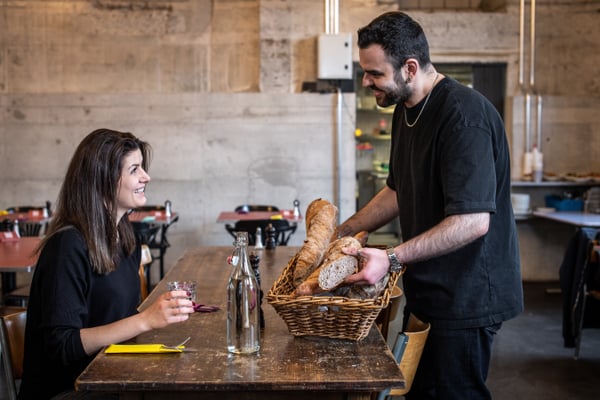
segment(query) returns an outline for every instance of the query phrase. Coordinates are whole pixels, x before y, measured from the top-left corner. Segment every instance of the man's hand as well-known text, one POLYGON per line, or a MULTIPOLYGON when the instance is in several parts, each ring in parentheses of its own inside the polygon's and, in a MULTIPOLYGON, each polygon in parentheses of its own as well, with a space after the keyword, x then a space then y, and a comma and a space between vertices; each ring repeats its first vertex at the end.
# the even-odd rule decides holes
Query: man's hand
POLYGON ((359 262, 361 267, 358 273, 348 276, 343 282, 347 284, 357 284, 361 285, 370 284, 375 284, 387 274, 389 270, 389 260, 386 252, 383 250, 375 248, 363 248, 357 251, 356 249, 348 248, 344 248, 343 253, 359 257, 359 262))

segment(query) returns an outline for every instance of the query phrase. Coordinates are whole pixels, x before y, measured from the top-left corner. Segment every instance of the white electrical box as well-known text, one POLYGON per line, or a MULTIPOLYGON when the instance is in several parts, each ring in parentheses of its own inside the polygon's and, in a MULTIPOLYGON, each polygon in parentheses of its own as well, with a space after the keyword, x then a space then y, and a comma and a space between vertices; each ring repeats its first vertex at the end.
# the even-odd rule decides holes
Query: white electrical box
POLYGON ((318 38, 318 79, 353 79, 352 62, 352 33, 339 33, 337 34, 321 34, 318 38))

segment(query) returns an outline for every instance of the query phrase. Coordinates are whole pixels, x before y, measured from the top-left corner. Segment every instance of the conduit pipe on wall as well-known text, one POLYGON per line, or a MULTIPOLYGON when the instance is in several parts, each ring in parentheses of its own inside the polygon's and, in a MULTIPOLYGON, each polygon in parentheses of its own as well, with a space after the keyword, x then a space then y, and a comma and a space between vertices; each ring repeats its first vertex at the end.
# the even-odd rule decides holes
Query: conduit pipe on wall
POLYGON ((325 33, 330 34, 335 34, 339 33, 339 0, 325 0, 325 33))
POLYGON ((526 26, 525 13, 525 0, 520 0, 519 64, 519 88, 524 97, 524 115, 525 119, 524 123, 525 135, 525 152, 530 152, 534 144, 541 152, 542 142, 542 111, 543 109, 542 96, 538 94, 535 88, 535 67, 536 45, 536 0, 531 0, 530 4, 529 23, 529 56, 528 60, 529 72, 529 79, 527 85, 525 82, 525 32, 526 26), (535 101, 535 106, 536 116, 535 131, 532 130, 532 106, 535 101), (535 140, 533 140, 533 132, 535 132, 535 140))
MULTIPOLYGON (((334 160, 334 195, 333 202, 341 211, 342 175, 342 169, 343 137, 342 122, 343 100, 342 91, 340 87, 337 88, 336 121, 335 149, 334 160)), ((330 34, 335 34, 339 33, 339 0, 325 0, 325 33, 330 34)), ((338 217, 339 220, 339 212, 338 217)))

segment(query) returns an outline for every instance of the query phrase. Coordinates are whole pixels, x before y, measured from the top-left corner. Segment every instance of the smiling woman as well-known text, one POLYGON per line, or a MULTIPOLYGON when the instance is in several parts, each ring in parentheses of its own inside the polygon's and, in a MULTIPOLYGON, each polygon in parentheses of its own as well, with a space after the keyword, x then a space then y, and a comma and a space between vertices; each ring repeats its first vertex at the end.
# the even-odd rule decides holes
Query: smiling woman
POLYGON ((107 129, 99 129, 86 136, 78 146, 70 162, 58 199, 55 213, 47 233, 40 246, 40 254, 32 281, 29 303, 25 343, 24 371, 19 399, 48 399, 62 392, 61 399, 73 397, 75 380, 100 349, 107 345, 124 341, 152 329, 187 320, 194 311, 192 301, 185 299, 185 291, 164 292, 144 311, 138 313, 137 308, 140 302, 140 282, 138 272, 141 260, 141 252, 130 222, 126 216, 128 210, 142 206, 146 203, 145 190, 150 179, 147 170, 151 150, 149 144, 131 134, 107 129))

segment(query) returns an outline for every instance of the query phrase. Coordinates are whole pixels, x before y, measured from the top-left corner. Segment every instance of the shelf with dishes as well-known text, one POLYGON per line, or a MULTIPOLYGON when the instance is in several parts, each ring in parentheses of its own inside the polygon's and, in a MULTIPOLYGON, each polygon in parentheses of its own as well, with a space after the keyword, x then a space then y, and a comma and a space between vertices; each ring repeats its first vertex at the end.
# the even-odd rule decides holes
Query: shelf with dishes
POLYGON ((542 182, 536 182, 530 179, 526 180, 513 181, 511 186, 524 186, 522 187, 531 186, 591 186, 600 185, 600 173, 595 172, 581 173, 561 173, 559 174, 544 172, 542 182))
POLYGON ((529 181, 517 181, 513 180, 510 186, 517 187, 571 187, 592 186, 596 186, 600 185, 600 180, 588 180, 563 180, 543 181, 539 182, 529 181))
POLYGON ((516 220, 525 220, 532 217, 560 212, 590 214, 600 214, 600 187, 594 184, 583 186, 577 182, 576 185, 564 185, 551 187, 549 186, 542 186, 511 193, 511 200, 513 208, 513 212, 516 220), (559 188, 560 192, 556 190, 544 190, 545 189, 559 188))

